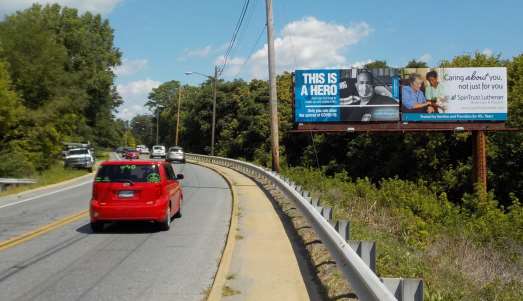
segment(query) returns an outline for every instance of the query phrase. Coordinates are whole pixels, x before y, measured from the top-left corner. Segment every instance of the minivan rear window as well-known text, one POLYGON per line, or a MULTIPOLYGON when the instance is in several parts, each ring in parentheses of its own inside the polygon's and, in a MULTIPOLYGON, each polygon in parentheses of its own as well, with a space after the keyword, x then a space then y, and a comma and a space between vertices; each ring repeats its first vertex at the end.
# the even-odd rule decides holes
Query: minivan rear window
POLYGON ((126 182, 130 181, 135 182, 143 182, 156 183, 160 182, 160 173, 157 165, 147 164, 123 164, 121 165, 106 165, 101 167, 98 172, 95 178, 95 182, 126 182))

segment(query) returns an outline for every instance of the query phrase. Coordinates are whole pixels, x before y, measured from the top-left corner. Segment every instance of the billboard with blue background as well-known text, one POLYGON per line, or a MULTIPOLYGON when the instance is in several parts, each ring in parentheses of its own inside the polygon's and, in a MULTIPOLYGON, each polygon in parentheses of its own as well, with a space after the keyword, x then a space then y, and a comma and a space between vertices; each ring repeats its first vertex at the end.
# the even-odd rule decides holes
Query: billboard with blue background
POLYGON ((295 70, 295 92, 294 114, 295 122, 302 123, 343 122, 395 121, 399 121, 399 86, 400 74, 398 69, 383 68, 385 69, 333 69, 295 70))
POLYGON ((295 74, 295 118, 296 122, 331 122, 340 121, 340 99, 338 91, 339 77, 339 70, 297 70, 295 74))

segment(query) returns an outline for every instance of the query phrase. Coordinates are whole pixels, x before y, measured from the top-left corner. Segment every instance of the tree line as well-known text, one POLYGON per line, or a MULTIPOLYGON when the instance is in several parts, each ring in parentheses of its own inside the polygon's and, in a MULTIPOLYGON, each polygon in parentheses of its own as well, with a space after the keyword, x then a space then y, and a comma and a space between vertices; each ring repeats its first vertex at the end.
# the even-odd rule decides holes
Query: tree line
POLYGON ((90 142, 98 146, 116 146, 123 136, 125 123, 114 118, 113 114, 122 101, 113 84, 115 76, 113 68, 121 63, 121 53, 113 44, 114 34, 109 22, 100 16, 88 12, 81 14, 75 9, 52 5, 43 6, 35 4, 30 8, 7 16, 0 23, 0 137, 0 176, 25 176, 48 168, 58 160, 63 141, 76 142, 90 142))
MULTIPOLYGON (((385 178, 398 178, 418 182, 446 195, 457 203, 463 202, 463 197, 474 189, 472 185, 472 138, 470 133, 445 133, 365 134, 353 133, 331 134, 292 133, 292 74, 285 73, 277 76, 280 140, 282 163, 290 167, 299 166, 319 168, 327 175, 345 172, 351 179, 368 178, 376 183, 385 178)), ((246 81, 238 79, 230 81, 219 80, 217 91, 217 113, 215 153, 220 156, 243 159, 270 166, 271 155, 270 146, 270 127, 268 83, 262 80, 246 81)), ((181 92, 180 143, 187 151, 206 154, 210 152, 213 83, 210 79, 198 86, 183 85, 177 81, 169 81, 152 90, 147 105, 154 114, 136 116, 131 122, 132 133, 141 142, 150 145, 155 143, 156 118, 158 114, 160 143, 174 146, 178 97, 181 92)), ((488 187, 505 208, 523 198, 523 134, 519 132, 488 133, 488 187)), ((462 55, 441 62, 440 67, 505 66, 508 70, 508 89, 509 115, 508 126, 521 128, 523 124, 523 54, 508 60, 502 59, 500 55, 489 56, 478 52, 471 54, 462 55)), ((366 65, 367 69, 388 67, 386 61, 377 61, 366 65)), ((427 67, 426 63, 412 60, 405 67, 427 67)))

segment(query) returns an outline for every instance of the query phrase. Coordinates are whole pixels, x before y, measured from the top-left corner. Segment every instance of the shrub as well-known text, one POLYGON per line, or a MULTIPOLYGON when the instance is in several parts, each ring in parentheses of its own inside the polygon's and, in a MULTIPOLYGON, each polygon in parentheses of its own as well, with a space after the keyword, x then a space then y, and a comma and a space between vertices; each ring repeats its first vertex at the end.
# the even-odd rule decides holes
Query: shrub
POLYGON ((11 177, 18 178, 31 176, 34 173, 35 169, 34 165, 30 162, 28 154, 21 151, 12 151, 11 149, 7 149, 0 152, 0 177, 11 177))

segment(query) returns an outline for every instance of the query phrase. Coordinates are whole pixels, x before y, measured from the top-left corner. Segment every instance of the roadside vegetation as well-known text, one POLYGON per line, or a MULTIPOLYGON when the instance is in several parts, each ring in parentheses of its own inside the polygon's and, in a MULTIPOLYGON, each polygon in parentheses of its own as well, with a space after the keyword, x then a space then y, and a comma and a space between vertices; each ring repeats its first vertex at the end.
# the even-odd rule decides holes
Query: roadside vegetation
POLYGON ((89 142, 97 147, 115 147, 132 139, 124 121, 114 118, 115 109, 123 102, 116 90, 114 83, 115 76, 113 69, 121 63, 121 53, 113 44, 113 30, 108 21, 97 15, 88 12, 80 14, 77 10, 56 5, 41 5, 35 4, 31 8, 8 15, 0 22, 0 134, 0 177, 37 177, 53 170, 61 159, 62 142, 89 142))
POLYGON ((283 172, 300 185, 312 191, 312 195, 321 196, 321 205, 333 207, 335 218, 351 220, 352 240, 377 240, 377 271, 381 277, 400 277, 423 278, 426 284, 426 300, 521 300, 523 296, 523 252, 523 209, 518 202, 508 208, 500 208, 492 193, 488 194, 475 193, 467 194, 463 197, 461 206, 457 206, 448 200, 445 193, 438 193, 429 188, 424 181, 414 182, 401 180, 396 178, 384 179, 375 185, 368 179, 358 179, 352 182, 344 171, 331 176, 326 176, 324 171, 298 167, 289 169, 283 172))

